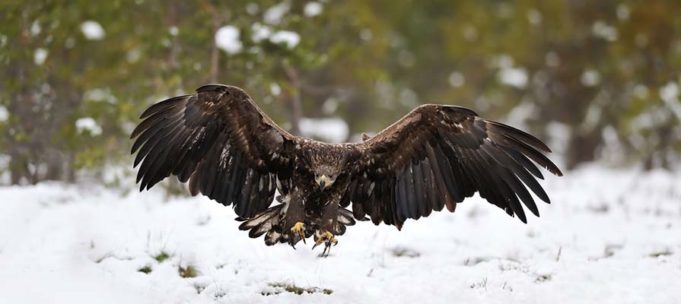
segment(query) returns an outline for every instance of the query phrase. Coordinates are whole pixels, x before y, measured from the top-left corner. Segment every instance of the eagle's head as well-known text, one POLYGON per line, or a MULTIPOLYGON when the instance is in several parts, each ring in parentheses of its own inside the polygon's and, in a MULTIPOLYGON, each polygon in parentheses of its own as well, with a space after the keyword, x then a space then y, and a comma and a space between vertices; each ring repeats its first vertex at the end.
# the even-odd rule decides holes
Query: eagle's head
POLYGON ((325 189, 330 187, 335 181, 338 176, 341 172, 340 168, 328 165, 319 165, 314 168, 315 181, 320 188, 321 191, 325 190, 325 189))

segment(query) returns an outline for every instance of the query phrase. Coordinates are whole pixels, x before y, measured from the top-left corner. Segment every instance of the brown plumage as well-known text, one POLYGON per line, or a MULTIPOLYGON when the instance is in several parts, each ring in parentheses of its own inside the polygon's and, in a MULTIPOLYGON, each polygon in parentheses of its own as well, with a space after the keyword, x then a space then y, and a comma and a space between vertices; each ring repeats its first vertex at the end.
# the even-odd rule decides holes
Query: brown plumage
POLYGON ((544 154, 551 150, 538 139, 522 131, 500 123, 482 119, 473 111, 460 107, 440 105, 421 105, 373 137, 364 136, 361 143, 330 144, 292 135, 276 125, 253 101, 244 91, 236 87, 223 85, 207 85, 199 88, 195 94, 171 98, 152 105, 141 115, 142 121, 130 135, 134 140, 132 153, 138 152, 133 165, 140 167, 137 178, 141 189, 148 189, 170 175, 176 175, 181 182, 188 182, 192 195, 201 193, 224 205, 232 205, 242 223, 240 229, 249 231, 249 236, 254 238, 264 235, 268 246, 282 241, 292 245, 313 235, 316 244, 324 243, 327 249, 336 242, 335 235, 342 235, 347 227, 368 216, 376 225, 382 222, 401 228, 406 219, 417 219, 446 208, 453 213, 457 204, 477 191, 483 198, 524 222, 526 218, 523 206, 538 217, 538 209, 528 188, 540 199, 549 203, 549 197, 536 180, 544 178, 535 163, 556 175, 563 174, 544 154), (276 189, 279 193, 276 206, 271 207, 276 189))

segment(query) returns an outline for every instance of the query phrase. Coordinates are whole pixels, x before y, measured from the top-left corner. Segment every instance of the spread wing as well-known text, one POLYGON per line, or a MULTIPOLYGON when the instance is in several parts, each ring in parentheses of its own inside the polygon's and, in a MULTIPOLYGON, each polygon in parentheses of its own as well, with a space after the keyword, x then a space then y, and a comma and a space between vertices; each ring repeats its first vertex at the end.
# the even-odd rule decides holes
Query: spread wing
POLYGON ((278 178, 282 183, 289 180, 293 169, 292 156, 294 137, 280 128, 256 106, 250 97, 239 88, 222 85, 208 85, 198 88, 194 94, 174 97, 152 105, 141 116, 142 121, 132 132, 131 138, 135 138, 131 153, 137 153, 133 166, 139 165, 137 180, 140 184, 140 189, 148 189, 171 174, 177 176, 181 182, 189 181, 190 192, 194 195, 201 193, 224 205, 234 204, 235 211, 239 216, 248 218, 265 209, 271 204, 278 178))
POLYGON ((445 207, 453 212, 457 204, 477 192, 489 202, 503 209, 510 215, 517 215, 521 221, 527 222, 521 202, 535 215, 540 215, 528 188, 542 200, 549 203, 549 197, 536 180, 544 178, 534 162, 557 175, 563 174, 542 152, 550 152, 549 148, 538 139, 524 132, 506 125, 480 118, 475 112, 461 107, 434 105, 424 105, 417 108, 389 127, 365 142, 356 144, 356 148, 362 152, 349 187, 342 202, 345 207, 351 203, 355 217, 362 218, 367 213, 375 224, 382 222, 400 227, 407 218, 417 219, 445 207))

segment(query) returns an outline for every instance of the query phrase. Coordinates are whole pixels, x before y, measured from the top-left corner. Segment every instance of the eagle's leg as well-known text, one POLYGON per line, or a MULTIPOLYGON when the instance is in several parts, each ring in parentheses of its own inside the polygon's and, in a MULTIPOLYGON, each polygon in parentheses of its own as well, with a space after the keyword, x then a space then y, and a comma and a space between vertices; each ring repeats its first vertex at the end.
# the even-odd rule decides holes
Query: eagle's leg
POLYGON ((287 234, 287 238, 290 245, 295 248, 296 243, 301 240, 305 241, 305 234, 306 228, 304 223, 305 217, 304 202, 299 192, 294 188, 285 202, 286 204, 282 230, 287 234))
POLYGON ((313 248, 323 243, 325 244, 325 248, 321 255, 325 257, 329 254, 331 245, 335 245, 339 242, 334 235, 339 234, 343 233, 336 230, 339 225, 338 220, 338 213, 339 203, 341 198, 340 194, 336 195, 332 195, 330 201, 326 204, 321 219, 320 229, 316 230, 314 236, 315 244, 313 248))

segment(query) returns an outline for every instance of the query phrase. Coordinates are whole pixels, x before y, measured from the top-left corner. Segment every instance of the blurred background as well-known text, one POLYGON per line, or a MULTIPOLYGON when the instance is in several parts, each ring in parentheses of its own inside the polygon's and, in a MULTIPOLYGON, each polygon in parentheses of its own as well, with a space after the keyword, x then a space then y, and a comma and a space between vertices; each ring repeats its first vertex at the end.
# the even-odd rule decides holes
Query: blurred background
POLYGON ((343 1, 159 1, 153 0, 109 1, 0 1, 0 184, 33 184, 48 180, 74 182, 88 178, 107 184, 132 184, 129 135, 144 108, 166 97, 189 93, 205 83, 222 83, 242 86, 273 119, 291 132, 329 141, 356 141, 362 132, 377 132, 421 103, 455 104, 472 108, 484 117, 505 122, 529 131, 548 142, 562 167, 569 170, 586 163, 599 162, 609 166, 673 169, 678 166, 681 150, 681 104, 679 97, 681 62, 681 2, 668 0, 628 1, 610 0, 426 1, 359 0, 343 1))

